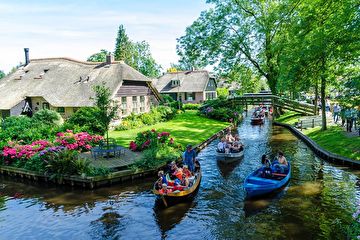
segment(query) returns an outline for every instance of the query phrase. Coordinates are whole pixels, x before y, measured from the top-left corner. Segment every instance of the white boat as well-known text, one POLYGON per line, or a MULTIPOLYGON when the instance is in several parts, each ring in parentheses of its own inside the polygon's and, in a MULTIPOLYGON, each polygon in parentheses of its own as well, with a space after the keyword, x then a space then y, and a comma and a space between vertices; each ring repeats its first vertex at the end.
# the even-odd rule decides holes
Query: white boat
POLYGON ((216 152, 216 154, 217 160, 226 163, 230 163, 236 161, 240 159, 244 156, 244 150, 241 150, 243 151, 233 153, 235 152, 226 153, 216 152))

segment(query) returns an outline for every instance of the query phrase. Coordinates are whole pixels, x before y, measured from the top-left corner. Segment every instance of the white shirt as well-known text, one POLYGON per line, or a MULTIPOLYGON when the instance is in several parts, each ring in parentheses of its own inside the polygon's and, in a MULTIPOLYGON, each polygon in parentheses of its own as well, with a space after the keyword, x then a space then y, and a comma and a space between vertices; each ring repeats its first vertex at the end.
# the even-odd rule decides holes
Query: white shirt
POLYGON ((218 144, 217 148, 221 151, 225 150, 226 143, 225 142, 221 142, 221 140, 218 144))

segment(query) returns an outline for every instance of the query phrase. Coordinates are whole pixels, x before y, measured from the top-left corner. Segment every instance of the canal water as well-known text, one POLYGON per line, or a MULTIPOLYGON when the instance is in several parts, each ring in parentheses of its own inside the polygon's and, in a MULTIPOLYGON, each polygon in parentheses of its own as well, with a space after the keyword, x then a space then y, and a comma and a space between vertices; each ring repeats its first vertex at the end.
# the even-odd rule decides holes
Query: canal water
POLYGON ((150 190, 155 178, 93 190, 81 190, 34 184, 2 177, 0 181, 0 239, 344 239, 346 229, 352 221, 352 215, 360 198, 360 172, 343 167, 332 165, 316 157, 310 149, 284 128, 272 126, 268 120, 263 126, 251 126, 249 118, 245 118, 237 130, 246 146, 244 159, 229 165, 223 165, 217 162, 214 155, 217 142, 216 140, 198 154, 202 166, 203 178, 198 194, 193 201, 163 209, 150 190), (243 183, 246 176, 260 166, 260 156, 265 153, 272 157, 280 149, 292 163, 293 170, 291 179, 288 185, 283 191, 264 198, 249 201, 245 200, 243 183))

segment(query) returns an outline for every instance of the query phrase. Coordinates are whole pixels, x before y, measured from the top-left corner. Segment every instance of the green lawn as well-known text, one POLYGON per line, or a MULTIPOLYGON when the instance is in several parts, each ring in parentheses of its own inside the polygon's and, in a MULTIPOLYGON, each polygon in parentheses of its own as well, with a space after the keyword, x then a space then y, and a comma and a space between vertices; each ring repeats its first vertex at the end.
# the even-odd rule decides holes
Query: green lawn
POLYGON ((352 137, 347 136, 343 129, 338 126, 329 126, 326 131, 321 131, 321 127, 317 127, 304 130, 303 129, 303 133, 319 144, 320 146, 329 151, 342 156, 357 160, 360 160, 360 137, 356 136, 352 137))
POLYGON ((120 145, 127 147, 129 146, 130 141, 134 140, 138 132, 141 132, 152 129, 155 129, 159 131, 163 131, 170 132, 170 136, 174 138, 176 143, 186 146, 187 144, 191 144, 195 145, 200 143, 210 137, 215 133, 230 125, 226 122, 222 122, 215 120, 196 115, 197 111, 188 110, 185 113, 179 114, 173 119, 167 122, 164 122, 153 125, 131 130, 121 131, 112 131, 109 133, 109 137, 115 138, 120 145))
MULTIPOLYGON (((323 148, 330 152, 356 160, 360 160, 360 137, 351 137, 347 136, 345 131, 341 127, 337 126, 328 126, 328 128, 326 131, 322 131, 320 127, 305 129, 302 132, 313 140, 323 148)), ((293 125, 298 120, 300 116, 293 112, 288 111, 280 117, 276 119, 276 121, 293 125)))

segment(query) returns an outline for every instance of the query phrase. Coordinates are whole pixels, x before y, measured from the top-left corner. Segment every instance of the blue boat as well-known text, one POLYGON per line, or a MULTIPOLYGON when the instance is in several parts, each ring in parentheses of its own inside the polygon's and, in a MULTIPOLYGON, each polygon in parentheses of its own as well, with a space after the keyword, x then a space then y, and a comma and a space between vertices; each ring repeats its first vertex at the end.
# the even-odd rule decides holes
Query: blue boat
MULTIPOLYGON (((258 169, 252 173, 245 179, 244 184, 245 189, 247 194, 247 198, 251 198, 267 194, 279 189, 283 187, 287 184, 290 179, 291 175, 291 165, 289 160, 288 163, 288 169, 285 170, 284 173, 280 173, 272 171, 271 175, 264 176, 264 167, 258 169)), ((272 169, 275 169, 274 162, 272 165, 272 169)))

